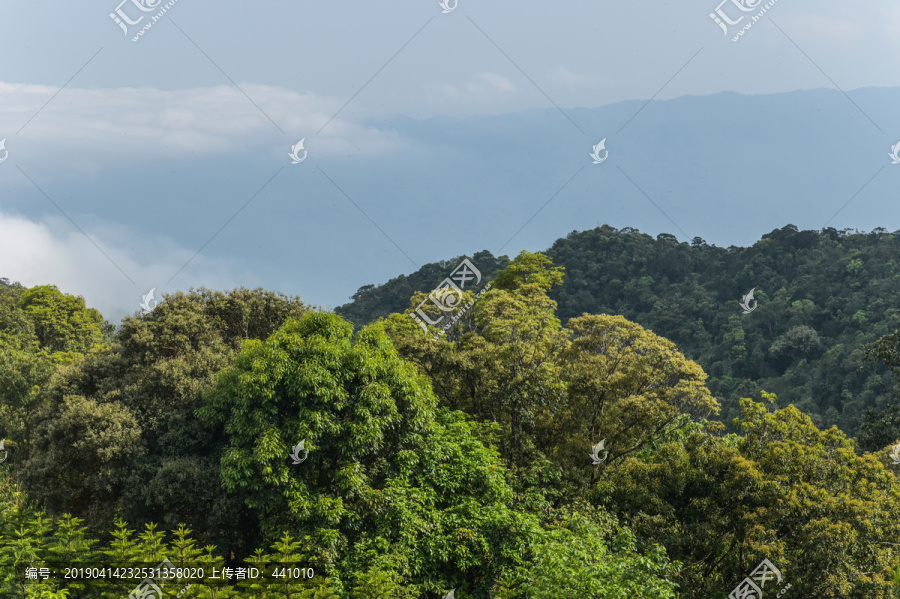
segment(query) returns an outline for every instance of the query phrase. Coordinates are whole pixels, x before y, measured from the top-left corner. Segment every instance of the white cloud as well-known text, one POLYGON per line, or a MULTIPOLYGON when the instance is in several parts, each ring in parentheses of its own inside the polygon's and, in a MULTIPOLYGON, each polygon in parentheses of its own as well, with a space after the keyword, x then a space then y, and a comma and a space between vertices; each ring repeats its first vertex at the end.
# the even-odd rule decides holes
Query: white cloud
POLYGON ((501 94, 508 94, 519 90, 508 78, 495 73, 481 72, 476 74, 468 81, 457 87, 450 84, 439 84, 435 86, 444 96, 478 102, 497 98, 501 94))
POLYGON ((483 72, 476 75, 476 85, 486 86, 492 90, 505 93, 512 92, 517 90, 516 86, 507 78, 495 73, 491 73, 483 72))
POLYGON ((556 84, 566 86, 571 89, 576 87, 591 88, 601 87, 612 88, 614 83, 608 78, 595 75, 580 74, 570 70, 565 66, 561 65, 552 70, 551 74, 551 78, 556 84))
POLYGON ((380 130, 333 117, 341 107, 342 102, 270 86, 242 83, 241 87, 247 96, 232 86, 223 86, 169 91, 152 88, 83 89, 67 87, 40 110, 59 90, 53 87, 0 82, 0 138, 9 137, 10 152, 29 157, 31 162, 52 161, 54 165, 94 173, 104 165, 123 160, 145 160, 182 155, 197 157, 250 152, 266 152, 275 146, 289 146, 306 136, 307 147, 321 155, 382 153, 403 143, 395 132, 380 130))
POLYGON ((900 39, 900 7, 896 6, 882 7, 883 13, 883 17, 881 20, 885 28, 887 35, 890 40, 895 42, 900 39))
POLYGON ((858 42, 863 36, 871 33, 859 19, 859 14, 841 10, 841 15, 831 14, 825 14, 818 12, 796 12, 789 17, 790 21, 797 26, 797 30, 807 39, 818 39, 829 44, 837 42, 843 43, 852 42, 858 42))
POLYGON ((157 299, 165 292, 202 286, 217 289, 228 289, 236 286, 233 267, 221 261, 207 259, 200 255, 170 284, 166 283, 193 255, 196 250, 178 246, 168 239, 151 239, 123 227, 101 224, 88 230, 89 240, 67 220, 61 217, 38 222, 16 215, 0 212, 0 276, 29 286, 53 284, 64 292, 85 297, 88 306, 96 308, 111 322, 116 323, 125 315, 137 312, 143 294, 155 286, 157 299))

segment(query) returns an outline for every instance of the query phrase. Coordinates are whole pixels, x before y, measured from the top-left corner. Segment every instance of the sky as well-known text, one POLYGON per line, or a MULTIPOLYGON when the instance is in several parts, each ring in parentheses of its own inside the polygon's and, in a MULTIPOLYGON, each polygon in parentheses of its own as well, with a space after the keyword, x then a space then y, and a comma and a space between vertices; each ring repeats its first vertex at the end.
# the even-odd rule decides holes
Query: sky
MULTIPOLYGON (((652 121, 657 103, 729 92, 754 96, 809 90, 830 90, 840 105, 830 123, 843 135, 859 134, 877 142, 882 161, 900 138, 900 128, 864 101, 867 88, 900 88, 900 4, 878 1, 745 0, 626 3, 568 1, 480 3, 469 0, 368 2, 218 2, 135 0, 75 4, 58 1, 0 3, 0 141, 0 275, 27 285, 50 284, 82 296, 112 321, 135 312, 151 287, 159 294, 201 286, 220 289, 265 286, 329 308, 341 304, 363 284, 380 283, 430 262, 487 249, 513 256, 523 249, 539 251, 574 228, 588 229, 603 221, 619 227, 636 226, 649 233, 696 234, 721 245, 750 243, 771 229, 774 219, 748 213, 737 228, 678 214, 676 201, 664 213, 639 200, 614 212, 574 210, 568 221, 552 218, 584 177, 620 176, 611 163, 595 165, 588 155, 603 137, 614 155, 614 141, 652 121), (466 160, 451 137, 477 123, 479 160, 466 160), (606 107, 610 122, 579 116, 606 107), (719 16, 740 23, 721 29, 711 15, 719 16), (423 140, 417 129, 441 132, 441 138, 423 140), (541 120, 530 140, 529 114, 541 120)), ((890 230, 900 229, 900 215, 859 200, 829 223, 837 228, 882 222, 890 230)), ((751 118, 797 138, 809 133, 777 112, 734 116, 736 137, 751 118)), ((641 137, 647 156, 689 152, 704 139, 685 139, 681 149, 641 137)), ((879 167, 847 171, 848 199, 879 167)), ((668 174, 662 168, 634 186, 666 188, 668 174)), ((878 181, 886 187, 900 171, 885 172, 878 181)))

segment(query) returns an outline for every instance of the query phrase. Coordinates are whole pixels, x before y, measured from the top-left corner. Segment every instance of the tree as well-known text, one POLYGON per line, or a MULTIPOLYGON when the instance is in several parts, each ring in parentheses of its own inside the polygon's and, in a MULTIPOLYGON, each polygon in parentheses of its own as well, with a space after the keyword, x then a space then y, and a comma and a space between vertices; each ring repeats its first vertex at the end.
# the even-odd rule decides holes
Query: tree
POLYGON ((130 463, 140 461, 145 454, 141 439, 142 432, 134 414, 123 405, 111 403, 102 404, 79 396, 69 396, 59 406, 52 419, 42 420, 35 435, 33 456, 25 466, 29 486, 41 489, 44 505, 55 513, 78 513, 98 524, 115 511, 120 494, 129 482, 126 466, 130 463))
MULTIPOLYGON (((820 432, 807 417, 792 406, 769 414, 765 404, 742 401, 743 415, 735 424, 745 435, 718 436, 715 428, 673 430, 659 442, 608 470, 593 499, 617 511, 640 537, 665 546, 671 557, 684 563, 682 589, 686 599, 726 595, 765 558, 780 568, 794 595, 805 597, 863 598, 890 597, 894 569, 900 555, 893 542, 900 536, 900 490, 895 477, 875 455, 857 455, 850 440, 836 428, 820 432)), ((774 396, 766 394, 767 402, 775 402, 774 396)))
POLYGON ((872 409, 867 411, 863 419, 857 441, 860 450, 868 452, 876 452, 890 445, 900 443, 900 404, 891 404, 879 413, 872 409))
POLYGON ((310 313, 286 323, 265 342, 247 341, 232 367, 223 372, 200 413, 210 427, 221 428, 228 442, 221 463, 223 481, 228 492, 241 492, 261 523, 264 533, 288 532, 308 548, 310 564, 346 585, 374 567, 389 580, 399 580, 414 593, 465 585, 469 590, 485 589, 522 546, 521 531, 538 526, 533 520, 506 507, 511 498, 498 457, 478 440, 478 434, 459 412, 435 411, 437 402, 425 378, 398 356, 381 325, 366 326, 354 338, 351 325, 334 314, 310 313), (292 448, 303 441, 302 463, 292 464, 292 448))
POLYGON ((0 438, 11 438, 11 446, 15 446, 19 463, 26 461, 30 455, 32 430, 37 411, 42 407, 46 388, 57 367, 76 362, 85 354, 102 350, 112 328, 95 309, 86 309, 83 297, 63 294, 54 286, 40 286, 29 289, 16 284, 0 286, 0 400, 0 438))
MULTIPOLYGON (((858 440, 860 449, 873 452, 896 443, 900 443, 900 404, 892 403, 880 411, 871 408, 866 411, 861 425, 858 440)), ((900 331, 893 332, 864 347, 864 358, 868 361, 883 363, 893 375, 895 379, 900 378, 900 331)), ((900 396, 900 388, 894 388, 895 393, 900 396)))
POLYGON ((222 441, 193 414, 202 404, 202 393, 214 385, 216 373, 230 365, 239 348, 249 339, 268 337, 286 318, 303 314, 309 307, 297 298, 259 289, 240 289, 225 293, 203 289, 168 296, 148 315, 125 318, 107 350, 94 353, 58 373, 38 417, 39 443, 23 477, 29 494, 55 515, 66 512, 85 518, 91 528, 103 529, 118 515, 136 527, 155 522, 169 530, 184 522, 204 542, 243 558, 258 545, 258 527, 240 496, 223 493, 218 466, 222 441))
POLYGON ((630 598, 674 599, 676 585, 670 578, 676 573, 678 565, 670 563, 662 547, 656 546, 643 555, 637 551, 635 538, 626 528, 620 527, 614 519, 601 512, 585 514, 570 510, 553 528, 546 530, 532 546, 530 559, 516 570, 508 573, 498 584, 494 597, 501 599, 569 599, 575 597, 582 599, 630 598))
POLYGON ((54 285, 36 287, 26 290, 22 293, 17 305, 34 324, 34 329, 41 347, 52 353, 59 352, 70 352, 84 354, 103 346, 106 334, 110 328, 96 309, 86 308, 83 297, 64 294, 54 285))
POLYGON ((512 291, 520 290, 532 285, 543 292, 547 292, 562 284, 564 276, 564 267, 554 266, 552 260, 543 253, 531 253, 523 250, 516 259, 511 262, 505 269, 498 274, 493 286, 497 289, 512 291))
MULTIPOLYGON (((723 248, 701 243, 683 243, 664 233, 657 239, 628 228, 619 230, 606 226, 569 234, 541 254, 566 271, 565 280, 547 293, 558 305, 555 315, 564 323, 585 314, 618 314, 671 341, 709 374, 708 387, 722 405, 721 419, 729 425, 740 412, 739 399, 766 389, 776 393, 783 403, 800 406, 821 427, 836 425, 849 434, 856 435, 867 408, 882 409, 894 400, 885 366, 863 362, 861 347, 900 328, 900 310, 896 305, 900 281, 894 274, 900 267, 900 233, 858 233, 832 230, 802 231, 791 224, 766 235, 752 246, 723 248), (740 298, 756 287, 757 308, 745 315, 739 305, 740 298)), ((407 309, 410 296, 430 289, 450 271, 444 272, 428 272, 426 268, 367 291, 361 299, 340 308, 342 314, 352 314, 354 322, 370 322, 407 309)), ((446 361, 426 353, 432 367, 440 371, 446 361)), ((493 279, 494 289, 507 291, 504 279, 493 279)), ((449 377, 435 387, 443 401, 442 385, 451 385, 449 377)), ((454 333, 478 330, 468 322, 454 333)), ((458 404, 463 389, 451 389, 458 404)))
POLYGON ((354 323, 357 328, 374 322, 405 310, 411 297, 417 293, 426 293, 436 287, 465 258, 469 258, 482 274, 482 285, 493 280, 499 270, 504 269, 510 260, 505 256, 495 257, 487 249, 469 256, 463 256, 424 265, 416 272, 409 275, 400 275, 379 286, 363 285, 351 298, 353 302, 335 308, 335 312, 354 323))
POLYGON ((502 450, 512 464, 521 467, 536 449, 533 442, 536 417, 541 413, 554 410, 562 400, 564 388, 559 357, 568 345, 567 335, 555 313, 556 303, 546 295, 552 287, 561 283, 563 274, 542 255, 524 252, 497 276, 497 288, 487 292, 475 315, 485 347, 481 354, 485 360, 480 396, 475 398, 474 412, 484 419, 502 423, 509 433, 502 450))
POLYGON ((552 424, 541 444, 551 449, 548 453, 572 472, 585 472, 591 445, 605 439, 606 465, 613 464, 654 443, 677 418, 686 414, 705 419, 718 412, 718 404, 705 386, 706 375, 700 366, 684 357, 671 342, 620 316, 585 315, 568 322, 573 335, 572 344, 562 357, 567 391, 566 398, 558 411, 545 415, 552 424))
POLYGON ((808 326, 804 325, 800 325, 792 328, 780 336, 774 341, 769 350, 772 355, 776 357, 786 356, 792 360, 796 360, 805 357, 811 357, 818 353, 822 348, 821 340, 815 330, 808 326))
MULTIPOLYGON (((523 467, 540 450, 534 444, 534 432, 537 415, 556 406, 562 397, 563 388, 558 357, 568 344, 566 332, 555 314, 556 303, 548 297, 548 292, 562 281, 563 273, 543 255, 523 252, 498 274, 491 289, 486 291, 454 329, 438 343, 424 336, 404 315, 394 315, 385 320, 385 328, 402 356, 412 361, 428 374, 443 405, 464 410, 482 421, 500 424, 504 432, 500 439, 500 451, 509 466, 523 467)), ((419 303, 415 297, 407 314, 419 303)), ((475 298, 468 294, 466 302, 475 298)))

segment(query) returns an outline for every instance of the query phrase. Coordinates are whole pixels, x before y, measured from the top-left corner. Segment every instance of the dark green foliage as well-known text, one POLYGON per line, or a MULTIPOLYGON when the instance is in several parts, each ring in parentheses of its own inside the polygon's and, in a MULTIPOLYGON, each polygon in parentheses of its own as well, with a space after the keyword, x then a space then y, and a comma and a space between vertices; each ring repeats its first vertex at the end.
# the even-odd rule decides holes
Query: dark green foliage
MULTIPOLYGON (((20 568, 68 561, 84 565, 160 564, 192 565, 314 568, 315 578, 230 582, 220 580, 166 581, 165 599, 435 599, 454 589, 456 599, 663 599, 724 597, 765 557, 781 568, 792 598, 885 599, 899 595, 900 484, 888 453, 900 426, 892 384, 900 368, 900 333, 881 336, 898 314, 878 298, 894 290, 890 272, 894 237, 801 232, 788 226, 746 250, 721 250, 695 238, 690 245, 607 228, 572 236, 554 246, 571 267, 563 269, 543 254, 524 252, 497 273, 485 293, 464 292, 465 311, 440 338, 424 334, 408 315, 397 313, 359 330, 338 315, 311 311, 298 300, 261 290, 176 293, 143 318, 127 318, 113 337, 98 342, 88 312, 58 310, 74 303, 49 289, 0 284, 0 413, 13 459, 0 466, 0 599, 123 599, 137 582, 24 580, 20 568), (719 408, 703 368, 685 354, 692 352, 707 362, 725 399, 751 394, 761 381, 786 387, 811 406, 813 419, 793 405, 779 410, 742 398, 732 434, 712 418, 719 408), (840 420, 865 405, 892 406, 865 415, 858 446, 837 428, 821 431, 813 421, 840 420), (738 298, 756 285, 759 308, 740 315, 738 298), (828 296, 835 263, 847 285, 828 296), (291 447, 303 441, 303 461, 293 464, 291 447), (656 331, 627 319, 614 311, 633 313, 656 331), (680 347, 657 333, 664 329, 680 341, 680 347), (597 260, 604 269, 584 273, 597 260)), ((386 290, 364 289, 357 297, 382 298, 386 290)), ((411 310, 426 295, 406 297, 411 310)), ((785 403, 763 391, 769 404, 785 403)), ((768 585, 764 595, 782 596, 768 585)))
MULTIPOLYGON (((880 411, 870 408, 864 416, 858 438, 858 446, 865 451, 877 451, 889 445, 900 443, 900 404, 894 403, 880 411)), ((874 343, 865 347, 864 355, 865 359, 882 363, 887 367, 896 379, 900 373, 900 330, 879 339, 874 343)), ((900 394, 900 388, 895 388, 896 393, 900 394)))
POLYGON ((882 411, 868 410, 864 417, 857 440, 858 448, 863 451, 876 452, 890 445, 900 443, 900 405, 894 403, 882 411))
MULTIPOLYGON (((884 367, 863 360, 862 346, 900 328, 900 232, 801 231, 790 225, 767 234, 750 248, 720 248, 696 239, 691 243, 679 243, 672 235, 660 234, 656 239, 632 229, 617 230, 608 226, 569 234, 544 253, 567 274, 563 283, 551 293, 563 323, 582 314, 619 314, 674 342, 687 357, 698 362, 709 375, 708 387, 723 404, 721 418, 726 424, 739 414, 738 400, 766 390, 777 394, 782 405, 794 403, 822 427, 837 425, 854 436, 868 408, 880 410, 893 401, 884 367), (757 309, 745 316, 739 306, 742 296, 756 286, 757 309)), ((397 281, 366 291, 360 299, 338 309, 361 325, 390 313, 407 310, 412 293, 400 293, 397 281)), ((428 291, 455 265, 447 263, 447 268, 431 277, 419 290, 428 291)))
POLYGON ((39 416, 32 455, 28 461, 25 482, 30 495, 55 514, 67 512, 86 518, 91 528, 102 529, 119 513, 137 527, 153 521, 171 530, 184 521, 203 541, 243 556, 253 550, 256 523, 245 510, 242 499, 222 492, 218 468, 220 439, 193 414, 202 404, 202 392, 214 385, 216 372, 228 366, 246 339, 267 339, 289 316, 299 316, 308 308, 299 300, 268 291, 239 289, 226 293, 204 290, 167 296, 148 316, 125 318, 108 351, 94 354, 60 373, 39 416))
POLYGON ((900 486, 894 473, 873 455, 857 455, 850 440, 836 428, 821 432, 793 406, 769 414, 765 404, 742 400, 743 415, 735 425, 744 435, 716 436, 714 425, 709 430, 694 424, 673 429, 650 450, 643 451, 608 472, 593 492, 594 500, 610 506, 645 540, 664 545, 672 558, 684 562, 682 591, 686 599, 725 596, 765 558, 775 563, 792 585, 792 597, 890 598, 894 565, 900 557, 893 543, 900 537, 900 486))
POLYGON ((27 459, 36 410, 40 407, 46 386, 57 366, 78 361, 85 353, 101 351, 105 346, 111 327, 96 310, 86 308, 83 298, 61 293, 55 286, 42 286, 29 289, 5 279, 0 288, 0 399, 0 439, 10 439, 9 447, 14 448, 16 460, 27 459))
POLYGON ((555 263, 566 267, 566 283, 553 294, 559 303, 559 316, 564 320, 584 313, 618 313, 675 342, 687 356, 699 362, 710 376, 707 386, 723 403, 722 421, 729 423, 739 413, 738 398, 758 395, 761 388, 777 394, 782 405, 793 403, 810 415, 819 427, 835 425, 854 435, 867 408, 884 406, 892 399, 883 380, 883 369, 862 360, 862 346, 900 327, 900 312, 895 302, 900 293, 900 235, 877 231, 867 234, 833 230, 801 231, 790 225, 766 235, 750 248, 693 245, 607 227, 571 234, 546 252, 555 263), (745 316, 738 305, 742 296, 756 286, 757 309, 745 316))
POLYGON ((379 324, 365 328, 353 339, 351 325, 336 315, 312 313, 287 323, 264 343, 248 342, 232 367, 221 374, 216 392, 210 394, 201 416, 212 426, 222 427, 229 442, 222 459, 223 482, 229 491, 240 490, 266 531, 288 531, 303 540, 310 563, 357 587, 372 584, 394 589, 402 597, 398 580, 417 596, 442 581, 464 584, 469 590, 482 589, 509 560, 503 557, 518 554, 527 540, 520 531, 538 527, 534 519, 509 510, 510 495, 497 454, 482 445, 460 413, 435 412, 437 402, 425 378, 400 359, 379 324), (310 456, 299 465, 289 458, 291 447, 302 440, 310 456))
MULTIPOLYGON (((334 311, 359 327, 396 313, 403 312, 407 307, 411 298, 418 292, 428 293, 439 285, 465 257, 461 256, 456 258, 435 263, 426 264, 410 276, 402 275, 378 286, 366 285, 360 288, 351 298, 353 302, 337 307, 334 311)), ((508 265, 509 260, 506 256, 494 257, 489 251, 485 250, 471 256, 471 260, 482 275, 481 286, 494 279, 497 273, 508 265)))

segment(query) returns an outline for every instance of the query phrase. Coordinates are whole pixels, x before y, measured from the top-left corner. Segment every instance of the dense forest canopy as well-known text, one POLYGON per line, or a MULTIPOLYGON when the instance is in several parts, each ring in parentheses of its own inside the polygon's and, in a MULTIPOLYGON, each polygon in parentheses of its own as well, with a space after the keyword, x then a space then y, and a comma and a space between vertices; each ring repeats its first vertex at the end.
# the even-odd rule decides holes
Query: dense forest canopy
POLYGON ((469 259, 481 269, 480 285, 429 295, 459 262, 450 260, 420 276, 358 292, 355 322, 264 289, 223 292, 202 289, 169 295, 149 313, 129 316, 114 328, 82 300, 51 286, 0 285, 0 474, 0 598, 196 598, 368 599, 446 597, 487 599, 656 598, 713 599, 763 584, 766 596, 884 599, 900 597, 900 467, 890 448, 900 440, 900 412, 893 381, 900 370, 900 338, 888 300, 894 287, 895 235, 800 232, 788 226, 749 248, 724 249, 603 227, 561 240, 547 253, 523 252, 513 260, 478 254, 469 259), (301 579, 169 579, 156 596, 145 593, 156 581, 25 578, 24 570, 65 564, 100 567, 132 564, 216 567, 301 567, 301 579), (429 322, 454 314, 442 336, 410 316, 422 313, 429 322), (742 315, 739 299, 755 286, 758 308, 742 315))
MULTIPOLYGON (((895 401, 892 389, 897 380, 878 361, 865 360, 864 346, 900 328, 900 232, 802 231, 791 225, 767 234, 751 247, 718 248, 696 238, 689 244, 663 233, 655 238, 632 229, 617 230, 608 226, 571 234, 544 252, 555 264, 565 268, 565 281, 549 294, 558 304, 557 316, 564 322, 585 314, 618 314, 670 340, 709 374, 708 387, 724 406, 720 419, 728 425, 740 412, 740 397, 757 397, 764 390, 778 394, 780 405, 795 404, 821 428, 836 425, 852 436, 858 433, 868 409, 880 412, 895 401), (755 287, 756 310, 744 315, 740 306, 742 297, 755 287)), ((360 291, 353 302, 335 310, 360 326, 372 322, 386 313, 403 311, 408 305, 407 281, 420 280, 419 273, 360 291)), ((428 291, 442 278, 439 274, 422 283, 418 291, 428 291)), ((503 261, 488 254, 482 260, 487 264, 503 261)), ((433 264, 419 272, 433 272, 433 264)))

